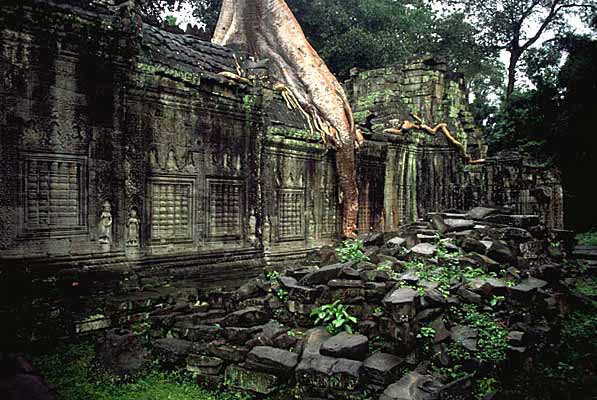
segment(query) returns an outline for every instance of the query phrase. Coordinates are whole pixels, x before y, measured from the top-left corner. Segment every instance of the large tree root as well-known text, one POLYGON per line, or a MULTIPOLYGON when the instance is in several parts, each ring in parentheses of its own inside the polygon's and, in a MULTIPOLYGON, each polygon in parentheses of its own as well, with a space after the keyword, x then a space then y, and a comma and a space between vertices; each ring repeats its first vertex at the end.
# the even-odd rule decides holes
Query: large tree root
POLYGON ((421 118, 413 114, 410 115, 418 122, 414 123, 408 120, 403 121, 399 128, 389 128, 384 130, 384 133, 391 134, 402 134, 414 129, 421 130, 431 135, 436 135, 439 130, 446 138, 451 145, 455 147, 461 157, 466 164, 480 164, 485 162, 485 159, 481 159, 473 160, 466 150, 463 144, 458 141, 450 132, 446 123, 441 123, 432 128, 424 123, 421 118))
POLYGON ((269 59, 270 74, 281 83, 274 85, 274 90, 280 91, 288 107, 299 111, 305 118, 310 130, 319 132, 324 143, 338 151, 336 161, 340 185, 340 190, 343 195, 343 234, 348 237, 354 236, 358 204, 358 193, 356 179, 355 147, 363 142, 362 136, 355 127, 353 114, 346 95, 340 84, 308 42, 299 24, 287 5, 283 0, 224 0, 212 42, 238 48, 260 59, 269 59))

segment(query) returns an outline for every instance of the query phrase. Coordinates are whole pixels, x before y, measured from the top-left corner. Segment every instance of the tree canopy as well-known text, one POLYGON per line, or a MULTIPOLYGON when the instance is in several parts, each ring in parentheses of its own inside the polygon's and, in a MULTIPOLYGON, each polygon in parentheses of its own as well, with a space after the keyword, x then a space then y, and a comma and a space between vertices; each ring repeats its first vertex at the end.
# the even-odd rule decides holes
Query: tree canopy
POLYGON ((597 7, 597 2, 593 0, 578 1, 574 0, 496 0, 492 1, 480 0, 448 0, 447 4, 451 5, 459 12, 463 12, 473 20, 480 31, 476 38, 486 47, 498 50, 505 50, 509 53, 508 74, 505 102, 508 103, 514 91, 516 82, 519 63, 523 55, 549 31, 560 32, 568 27, 567 21, 565 17, 574 14, 583 15, 594 12, 597 7))

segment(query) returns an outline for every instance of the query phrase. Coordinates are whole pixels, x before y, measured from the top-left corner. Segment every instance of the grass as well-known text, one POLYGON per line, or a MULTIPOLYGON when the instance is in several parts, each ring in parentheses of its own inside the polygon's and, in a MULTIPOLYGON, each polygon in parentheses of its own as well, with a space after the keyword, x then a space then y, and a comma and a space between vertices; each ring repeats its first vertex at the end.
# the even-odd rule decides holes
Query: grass
POLYGON ((597 246, 597 228, 594 228, 589 231, 577 235, 576 238, 578 241, 580 245, 591 246, 597 246))
POLYGON ((38 356, 31 359, 34 365, 56 391, 56 400, 249 400, 255 398, 247 393, 214 388, 215 389, 205 389, 198 386, 189 375, 184 372, 165 372, 154 369, 125 380, 115 378, 107 373, 97 369, 93 362, 95 354, 92 344, 81 344, 79 345, 68 345, 52 354, 38 356))

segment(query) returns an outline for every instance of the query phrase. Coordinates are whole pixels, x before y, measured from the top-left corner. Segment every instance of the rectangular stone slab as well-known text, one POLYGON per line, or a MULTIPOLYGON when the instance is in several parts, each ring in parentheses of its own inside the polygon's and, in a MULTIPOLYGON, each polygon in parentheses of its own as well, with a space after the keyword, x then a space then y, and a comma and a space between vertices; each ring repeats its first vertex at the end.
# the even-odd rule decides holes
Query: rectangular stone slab
POLYGON ((278 385, 278 379, 275 375, 259 372, 247 370, 237 365, 229 365, 225 371, 225 384, 228 386, 261 394, 267 395, 275 391, 278 385))

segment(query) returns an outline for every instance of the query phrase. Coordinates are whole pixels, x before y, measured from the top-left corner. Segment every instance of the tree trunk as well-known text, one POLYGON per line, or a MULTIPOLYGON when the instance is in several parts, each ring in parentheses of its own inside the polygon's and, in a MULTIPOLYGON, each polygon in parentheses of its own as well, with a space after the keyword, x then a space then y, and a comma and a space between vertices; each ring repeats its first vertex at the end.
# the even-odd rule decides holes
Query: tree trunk
POLYGON ((516 80, 516 70, 518 62, 523 51, 516 49, 510 51, 510 56, 508 68, 508 80, 505 99, 505 104, 507 107, 510 103, 512 95, 514 91, 516 80))
POLYGON ((339 176, 340 188, 344 195, 343 226, 343 234, 348 237, 352 237, 356 228, 356 219, 358 208, 358 193, 356 181, 355 144, 356 133, 352 111, 343 88, 307 40, 298 22, 284 0, 224 0, 212 42, 219 44, 237 48, 257 57, 270 60, 270 72, 272 77, 292 91, 303 109, 310 114, 320 116, 322 121, 328 124, 336 138, 335 143, 337 150, 336 162, 339 176))

